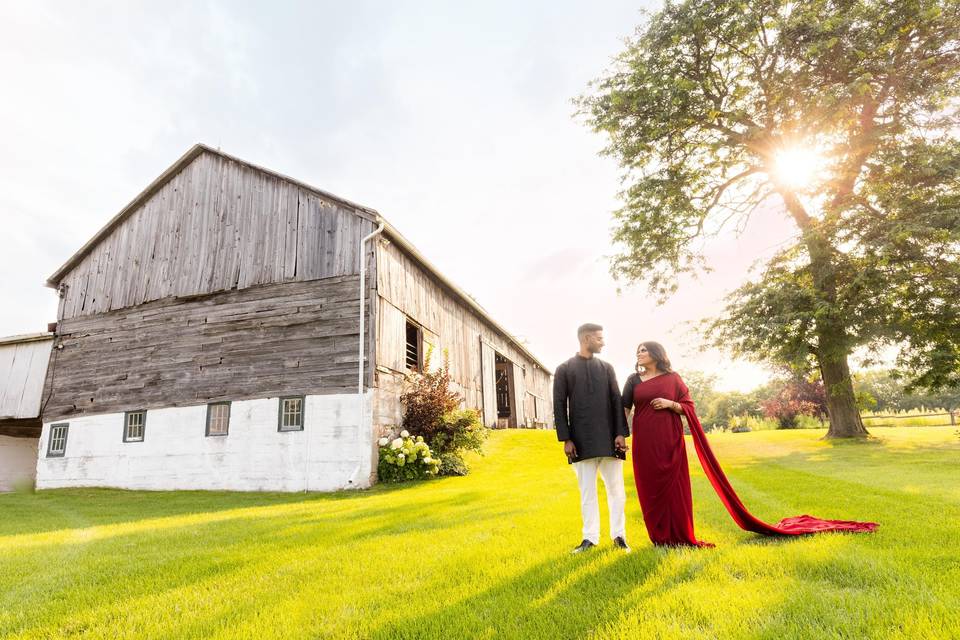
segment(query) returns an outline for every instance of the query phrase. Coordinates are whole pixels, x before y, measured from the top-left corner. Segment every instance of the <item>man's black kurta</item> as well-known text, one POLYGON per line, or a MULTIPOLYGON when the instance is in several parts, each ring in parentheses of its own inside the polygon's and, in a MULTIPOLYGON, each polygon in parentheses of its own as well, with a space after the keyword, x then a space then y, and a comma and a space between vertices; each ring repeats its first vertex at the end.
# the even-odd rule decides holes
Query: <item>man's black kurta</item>
POLYGON ((615 453, 614 441, 617 435, 630 436, 621 402, 621 395, 613 367, 595 357, 585 358, 577 354, 557 368, 554 375, 554 412, 558 441, 573 440, 577 451, 577 460, 598 457, 612 457, 615 453))

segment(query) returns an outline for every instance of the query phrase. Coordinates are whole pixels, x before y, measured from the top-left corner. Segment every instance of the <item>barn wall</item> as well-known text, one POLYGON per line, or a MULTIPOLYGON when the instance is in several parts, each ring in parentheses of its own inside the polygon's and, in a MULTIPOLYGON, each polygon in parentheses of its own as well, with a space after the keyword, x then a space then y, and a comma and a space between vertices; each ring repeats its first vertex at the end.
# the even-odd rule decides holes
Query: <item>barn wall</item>
POLYGON ((148 410, 143 442, 123 442, 124 413, 78 417, 55 422, 69 424, 65 457, 46 457, 51 423, 45 423, 40 441, 39 462, 34 449, 37 489, 90 486, 150 490, 322 491, 369 487, 374 469, 374 444, 370 424, 371 391, 365 395, 364 426, 358 430, 359 398, 356 394, 318 395, 305 397, 304 431, 278 432, 278 398, 268 398, 232 402, 229 435, 205 437, 206 405, 148 410))
POLYGON ((62 305, 63 318, 68 319, 107 312, 173 296, 192 296, 271 283, 298 282, 359 273, 358 245, 360 238, 373 230, 374 224, 351 208, 283 179, 210 152, 203 152, 132 212, 61 279, 67 287, 62 305))
POLYGON ((12 437, 0 434, 0 491, 11 491, 22 485, 32 483, 35 477, 38 458, 38 438, 12 437))
MULTIPOLYGON (((523 415, 540 424, 552 425, 551 375, 532 361, 496 329, 441 285, 418 263, 394 244, 378 242, 377 247, 377 293, 379 297, 379 315, 376 345, 377 386, 381 388, 396 388, 403 373, 404 325, 408 317, 425 328, 425 342, 434 343, 434 365, 440 364, 443 352, 448 353, 451 376, 457 390, 464 395, 466 406, 480 409, 484 406, 484 377, 481 362, 481 344, 485 343, 517 365, 523 373, 523 382, 517 386, 522 398, 523 415)), ((400 409, 399 405, 392 407, 384 406, 380 413, 384 416, 400 416, 400 409)), ((389 395, 382 402, 391 402, 389 395)))
POLYGON ((246 399, 292 395, 355 393, 357 387, 359 279, 356 275, 329 279, 262 286, 192 298, 166 299, 108 313, 65 320, 60 326, 60 344, 47 374, 48 401, 43 415, 46 422, 75 416, 198 404, 210 401, 246 399))

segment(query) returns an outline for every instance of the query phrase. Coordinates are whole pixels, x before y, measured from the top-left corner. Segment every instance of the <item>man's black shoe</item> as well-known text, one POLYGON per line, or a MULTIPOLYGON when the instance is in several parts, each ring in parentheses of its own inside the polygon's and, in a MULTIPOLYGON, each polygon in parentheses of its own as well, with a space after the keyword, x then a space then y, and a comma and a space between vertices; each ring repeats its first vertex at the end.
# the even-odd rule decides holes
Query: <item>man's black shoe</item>
POLYGON ((571 551, 572 554, 576 554, 588 550, 596 545, 590 541, 584 538, 580 544, 571 551))
POLYGON ((616 537, 613 542, 614 546, 622 550, 627 553, 631 553, 631 549, 623 537, 616 537))

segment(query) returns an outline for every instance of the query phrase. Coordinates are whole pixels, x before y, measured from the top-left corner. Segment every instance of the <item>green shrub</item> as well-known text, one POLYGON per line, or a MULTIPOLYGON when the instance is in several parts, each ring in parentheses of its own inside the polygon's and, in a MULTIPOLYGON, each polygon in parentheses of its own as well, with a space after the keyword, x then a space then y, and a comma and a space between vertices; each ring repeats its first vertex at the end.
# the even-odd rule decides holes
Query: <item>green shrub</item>
POLYGON ((440 464, 438 474, 444 476, 466 476, 469 472, 469 466, 458 453, 446 453, 440 455, 440 464))
MULTIPOLYGON (((487 436, 487 430, 482 423, 479 410, 458 408, 463 397, 450 389, 449 366, 445 359, 444 366, 436 371, 413 375, 408 378, 410 385, 400 398, 404 408, 403 426, 411 432, 423 437, 433 453, 441 460, 448 459, 448 464, 440 464, 440 475, 466 475, 468 468, 461 455, 466 451, 482 452, 482 448, 487 436)), ((426 369, 428 370, 430 353, 428 352, 426 369)))
POLYGON ((487 431, 482 423, 479 411, 475 409, 457 409, 444 415, 440 426, 429 441, 431 449, 440 455, 447 453, 457 453, 468 450, 482 453, 482 447, 487 437, 487 431))
POLYGON ((421 436, 413 437, 404 429, 397 438, 382 437, 378 442, 379 448, 378 476, 381 482, 395 482, 420 479, 436 475, 440 466, 440 460, 431 452, 430 448, 421 436))
POLYGON ((429 442, 431 448, 441 459, 439 475, 466 475, 470 469, 461 455, 466 451, 472 451, 482 454, 482 447, 488 435, 488 430, 483 426, 479 411, 473 409, 458 409, 443 415, 442 424, 429 442))

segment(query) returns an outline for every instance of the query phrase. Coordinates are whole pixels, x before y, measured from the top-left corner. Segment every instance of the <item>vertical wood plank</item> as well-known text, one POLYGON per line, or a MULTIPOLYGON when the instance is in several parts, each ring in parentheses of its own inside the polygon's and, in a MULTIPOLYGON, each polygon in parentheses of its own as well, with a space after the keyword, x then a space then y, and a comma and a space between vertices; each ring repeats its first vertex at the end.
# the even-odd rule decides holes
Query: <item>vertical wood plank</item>
POLYGON ((285 214, 284 257, 283 280, 291 280, 296 278, 297 272, 298 230, 299 206, 298 189, 294 186, 287 183, 281 183, 281 201, 282 209, 285 214))

